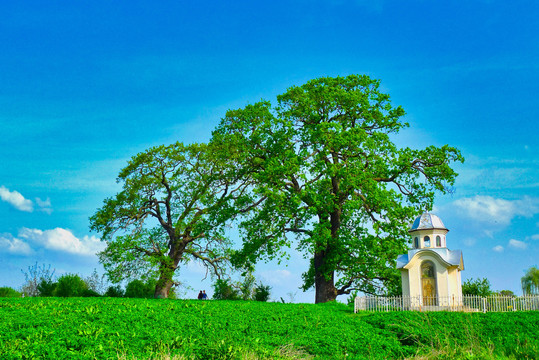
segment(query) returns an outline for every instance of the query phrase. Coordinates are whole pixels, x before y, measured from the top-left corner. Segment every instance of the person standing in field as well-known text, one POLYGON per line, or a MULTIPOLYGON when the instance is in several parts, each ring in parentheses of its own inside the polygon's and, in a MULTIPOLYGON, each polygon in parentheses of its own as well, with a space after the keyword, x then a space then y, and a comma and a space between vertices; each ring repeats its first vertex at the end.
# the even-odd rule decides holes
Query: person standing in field
POLYGON ((203 298, 203 293, 201 290, 198 295, 198 300, 202 300, 203 298))
POLYGON ((203 290, 202 293, 202 299, 205 300, 207 299, 207 293, 206 295, 205 290, 203 290))

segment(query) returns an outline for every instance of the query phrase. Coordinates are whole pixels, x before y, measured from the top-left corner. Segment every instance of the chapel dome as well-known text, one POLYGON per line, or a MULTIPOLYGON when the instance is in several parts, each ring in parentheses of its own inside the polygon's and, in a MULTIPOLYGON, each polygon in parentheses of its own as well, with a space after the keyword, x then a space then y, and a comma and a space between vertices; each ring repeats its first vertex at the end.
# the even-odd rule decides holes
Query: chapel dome
POLYGON ((430 213, 426 212, 416 218, 413 223, 409 231, 411 232, 416 231, 430 229, 435 229, 448 230, 443 223, 441 219, 437 216, 430 213))

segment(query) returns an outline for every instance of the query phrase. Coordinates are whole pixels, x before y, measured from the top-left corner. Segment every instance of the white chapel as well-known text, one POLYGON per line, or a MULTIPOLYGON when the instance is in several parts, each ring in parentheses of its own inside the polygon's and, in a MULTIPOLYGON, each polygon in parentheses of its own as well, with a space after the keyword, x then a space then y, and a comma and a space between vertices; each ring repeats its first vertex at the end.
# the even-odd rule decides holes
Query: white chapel
POLYGON ((438 216, 427 212, 417 217, 413 223, 409 232, 412 237, 412 247, 407 254, 400 255, 397 259, 397 268, 401 271, 402 287, 403 296, 415 299, 416 305, 440 305, 449 301, 453 303, 462 301, 461 272, 464 268, 462 253, 460 250, 451 250, 447 249, 446 237, 448 230, 438 216))

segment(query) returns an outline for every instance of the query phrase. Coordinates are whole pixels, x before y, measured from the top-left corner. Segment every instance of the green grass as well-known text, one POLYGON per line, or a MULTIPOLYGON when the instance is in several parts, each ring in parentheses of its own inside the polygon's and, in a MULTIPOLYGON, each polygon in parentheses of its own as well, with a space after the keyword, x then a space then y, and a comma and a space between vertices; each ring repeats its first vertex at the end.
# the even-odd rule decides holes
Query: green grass
POLYGON ((159 300, 105 298, 24 298, 20 299, 0 299, 0 359, 7 359, 268 359, 390 359, 407 358, 444 359, 539 358, 539 312, 492 313, 482 314, 450 313, 366 313, 354 314, 349 307, 341 304, 290 304, 235 301, 159 300))

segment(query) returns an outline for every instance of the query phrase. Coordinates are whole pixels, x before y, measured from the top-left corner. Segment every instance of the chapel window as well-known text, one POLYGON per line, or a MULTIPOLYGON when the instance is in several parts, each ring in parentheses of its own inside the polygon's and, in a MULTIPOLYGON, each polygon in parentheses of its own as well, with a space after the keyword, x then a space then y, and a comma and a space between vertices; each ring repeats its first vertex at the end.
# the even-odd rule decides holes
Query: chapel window
POLYGON ((430 238, 429 236, 425 236, 424 241, 424 247, 430 247, 430 238))
POLYGON ((441 247, 442 246, 441 243, 441 238, 442 237, 438 236, 436 238, 436 245, 437 247, 441 247))
POLYGON ((419 248, 419 241, 418 237, 415 237, 414 242, 414 248, 417 248, 415 249, 419 248))

